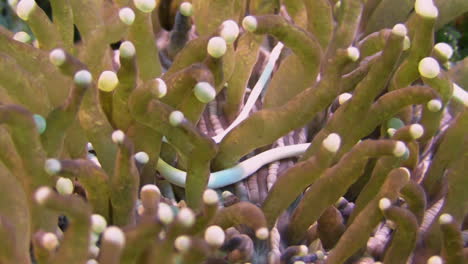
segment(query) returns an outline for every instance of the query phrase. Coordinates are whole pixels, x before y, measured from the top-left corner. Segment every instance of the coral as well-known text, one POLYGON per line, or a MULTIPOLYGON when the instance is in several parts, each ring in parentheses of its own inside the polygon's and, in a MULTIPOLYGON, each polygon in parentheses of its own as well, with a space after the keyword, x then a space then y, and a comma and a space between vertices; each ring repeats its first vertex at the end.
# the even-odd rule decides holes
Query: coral
POLYGON ((455 63, 451 59, 454 52, 447 43, 434 43, 434 31, 468 11, 467 0, 287 0, 283 1, 261 0, 50 0, 51 14, 40 6, 44 1, 10 0, 9 7, 31 30, 14 33, 0 27, 0 186, 0 238, 6 242, 0 250, 0 263, 104 263, 262 263, 279 264, 322 263, 326 264, 359 263, 461 264, 468 261, 467 235, 468 205, 466 166, 468 162, 468 94, 463 73, 468 71, 468 59, 455 63))

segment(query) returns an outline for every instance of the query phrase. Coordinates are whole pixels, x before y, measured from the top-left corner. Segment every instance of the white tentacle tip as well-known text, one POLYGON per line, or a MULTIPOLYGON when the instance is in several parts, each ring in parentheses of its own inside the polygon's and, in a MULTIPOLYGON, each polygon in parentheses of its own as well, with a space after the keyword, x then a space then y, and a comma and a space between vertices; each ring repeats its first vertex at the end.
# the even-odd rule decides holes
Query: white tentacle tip
POLYGON ((418 66, 418 70, 421 76, 427 78, 431 79, 434 78, 439 75, 440 71, 440 67, 438 61, 431 57, 426 57, 419 62, 418 66))
POLYGON ((179 126, 184 120, 185 119, 184 114, 180 111, 174 111, 170 113, 169 117, 169 121, 170 125, 174 126, 175 127, 179 126))
POLYGON ((58 247, 59 243, 59 241, 57 237, 54 233, 48 232, 41 237, 41 245, 46 249, 49 251, 53 251, 58 247))
POLYGON ((257 19, 253 16, 247 16, 243 19, 242 24, 243 28, 250 32, 253 32, 257 29, 258 23, 257 19))
POLYGON ((47 174, 52 175, 54 175, 60 172, 62 168, 61 165, 60 161, 56 159, 47 159, 45 163, 44 168, 47 174))
POLYGON ((215 58, 219 58, 223 56, 226 53, 227 49, 227 45, 225 40, 221 37, 213 37, 208 41, 207 50, 208 54, 213 57, 215 58))
POLYGON ((451 58, 453 54, 453 49, 449 44, 442 42, 441 43, 437 43, 434 47, 434 50, 446 59, 448 59, 447 60, 451 58))
POLYGON ((268 238, 269 234, 268 228, 264 227, 257 229, 255 233, 256 237, 261 240, 266 240, 268 238))
POLYGON ((416 0, 415 3, 415 12, 420 16, 427 18, 431 18, 433 19, 438 17, 438 11, 437 7, 433 4, 432 0, 416 0))
POLYGON ((27 33, 23 31, 21 31, 14 34, 13 39, 22 43, 30 43, 32 39, 30 35, 27 33))
POLYGON ((188 228, 192 226, 195 222, 195 215, 191 209, 187 208, 182 208, 179 212, 177 216, 178 221, 185 227, 188 228))
POLYGON ((131 25, 133 24, 135 19, 135 15, 134 11, 130 8, 128 7, 124 7, 119 10, 119 18, 121 22, 127 25, 131 25))
POLYGON ((74 185, 71 179, 60 177, 59 178, 56 183, 56 189, 59 194, 64 195, 69 195, 73 193, 74 189, 74 185))
POLYGON ((133 0, 134 4, 137 9, 144 13, 149 13, 153 11, 156 7, 156 0, 133 0))
POLYGON ((407 176, 407 179, 410 179, 411 175, 411 172, 405 167, 400 167, 399 169, 404 171, 406 176, 407 176))
POLYGON ((113 142, 116 144, 120 144, 123 143, 125 136, 124 132, 120 130, 117 130, 113 132, 111 137, 113 142))
POLYGON ((335 153, 339 150, 341 143, 341 137, 336 133, 331 133, 323 140, 322 145, 324 148, 330 152, 335 153))
POLYGON ((44 186, 39 188, 38 188, 34 194, 34 199, 35 199, 37 203, 41 205, 45 203, 45 202, 50 196, 53 192, 51 188, 46 186, 44 186))
POLYGON ((433 256, 429 258, 427 262, 427 264, 443 264, 443 259, 439 256, 433 256))
POLYGON ((424 133, 424 129, 422 125, 418 124, 412 124, 409 129, 411 137, 414 139, 416 139, 421 138, 424 133))
POLYGON ((66 55, 63 49, 58 48, 53 50, 52 50, 49 55, 49 61, 53 64, 58 67, 63 65, 65 63, 66 59, 66 55))
POLYGON ((174 218, 174 214, 170 206, 165 203, 159 203, 158 210, 157 214, 159 219, 163 224, 167 225, 171 223, 173 223, 172 222, 174 218))
POLYGON ((216 95, 216 91, 213 87, 212 85, 207 82, 201 82, 197 83, 194 89, 194 93, 196 98, 201 102, 203 103, 207 103, 215 99, 216 95))
POLYGON ((134 46, 132 42, 128 41, 124 41, 120 46, 119 49, 119 53, 120 57, 125 58, 131 58, 135 56, 136 52, 135 46, 134 46))
POLYGON ((429 111, 434 112, 438 112, 442 109, 442 105, 443 106, 441 101, 437 99, 432 99, 434 100, 430 100, 427 104, 427 107, 429 111))
POLYGON ((309 251, 308 247, 304 245, 300 245, 299 248, 298 256, 304 256, 308 254, 309 252, 309 251))
POLYGON ((213 205, 218 203, 219 199, 218 195, 215 190, 210 189, 208 189, 204 191, 203 196, 203 202, 208 205, 213 205))
POLYGON ((76 72, 74 76, 74 80, 75 84, 82 86, 87 86, 91 84, 92 82, 92 76, 90 72, 86 70, 81 70, 77 72, 76 72))
POLYGON ((383 198, 379 200, 379 209, 383 211, 389 209, 391 205, 391 201, 387 198, 383 198))
POLYGON ((352 94, 350 93, 343 93, 338 96, 338 101, 340 105, 342 105, 350 99, 352 98, 352 94))
POLYGON ((116 73, 112 71, 106 71, 102 72, 98 80, 98 89, 105 92, 110 92, 114 90, 117 86, 119 84, 119 80, 116 73))
POLYGON ((399 36, 404 37, 407 35, 407 29, 405 25, 403 24, 396 24, 392 29, 392 33, 399 36))
POLYGON ((125 236, 122 230, 119 228, 115 226, 111 226, 106 229, 103 234, 103 239, 122 248, 125 244, 125 236))
POLYGON ((167 93, 167 86, 163 79, 159 78, 156 78, 157 86, 158 98, 163 98, 167 93))
POLYGON ((405 51, 409 49, 410 49, 411 45, 411 41, 409 37, 407 36, 406 35, 403 41, 403 51, 405 51))
POLYGON ((140 192, 141 192, 143 197, 144 193, 149 193, 160 196, 158 195, 162 194, 160 192, 160 190, 156 185, 152 184, 147 184, 143 186, 140 192))
POLYGON ((222 23, 222 28, 220 32, 220 36, 225 40, 227 44, 231 44, 232 43, 236 40, 239 34, 239 27, 237 23, 235 21, 231 20, 227 20, 222 23))
POLYGON ((399 157, 401 157, 406 153, 407 149, 407 148, 404 142, 400 141, 397 141, 394 148, 393 152, 394 156, 399 157))
POLYGON ((189 250, 191 245, 191 241, 189 237, 185 235, 181 235, 183 236, 180 236, 175 239, 174 246, 178 251, 183 253, 188 251, 189 250))
POLYGON ((184 2, 180 4, 179 8, 179 12, 183 15, 188 17, 193 15, 193 7, 191 3, 189 2, 184 2))
POLYGON ((445 213, 445 214, 440 215, 439 220, 439 224, 444 225, 449 224, 453 222, 453 216, 449 214, 445 213))
POLYGON ((224 242, 225 238, 225 234, 222 228, 218 226, 214 225, 212 225, 207 228, 204 234, 204 238, 206 242, 210 245, 214 247, 220 247, 224 242))
POLYGON ((27 21, 32 12, 34 11, 37 6, 37 5, 35 2, 35 0, 21 0, 16 7, 16 11, 19 18, 20 17, 22 20, 27 21))
POLYGON ((100 234, 106 230, 107 226, 107 222, 105 218, 101 215, 97 214, 93 214, 91 217, 92 231, 95 233, 100 234))
POLYGON ((350 60, 354 62, 358 60, 360 56, 360 53, 358 48, 354 47, 348 47, 347 50, 347 55, 350 60))
POLYGON ((468 107, 468 92, 463 89, 458 85, 455 83, 453 83, 453 90, 452 94, 453 98, 462 103, 467 107, 468 107))
POLYGON ((137 153, 134 156, 135 161, 139 163, 140 164, 147 164, 149 161, 149 157, 147 153, 142 151, 137 153))

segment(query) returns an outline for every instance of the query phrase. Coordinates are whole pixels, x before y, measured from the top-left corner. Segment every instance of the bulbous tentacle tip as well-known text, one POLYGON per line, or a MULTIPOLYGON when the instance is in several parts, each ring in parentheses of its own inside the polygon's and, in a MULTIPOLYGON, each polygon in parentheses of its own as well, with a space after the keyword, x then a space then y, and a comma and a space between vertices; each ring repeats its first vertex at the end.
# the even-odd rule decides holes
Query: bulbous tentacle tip
POLYGON ((395 134, 397 130, 394 128, 388 128, 387 130, 387 134, 391 137, 393 137, 395 134))
POLYGON ((198 82, 194 88, 194 92, 195 96, 199 101, 203 103, 207 103, 215 99, 216 95, 216 90, 209 83, 205 82, 198 82))
POLYGON ((440 215, 439 220, 439 224, 444 225, 449 224, 453 222, 453 216, 449 214, 445 213, 445 214, 440 215))
POLYGON ((217 192, 211 189, 208 189, 204 191, 203 196, 203 202, 208 205, 213 205, 218 203, 219 202, 219 198, 217 192))
POLYGON ((92 81, 92 76, 90 72, 86 70, 81 70, 77 72, 76 72, 74 76, 74 80, 75 84, 82 86, 87 86, 91 85, 92 81))
POLYGON ((151 13, 156 7, 156 0, 133 0, 135 7, 139 10, 144 13, 151 13))
POLYGON ((339 150, 341 143, 341 137, 336 133, 330 133, 322 142, 322 146, 327 150, 330 152, 335 153, 339 150))
POLYGON ((407 178, 408 179, 410 179, 411 175, 411 172, 405 167, 400 167, 399 169, 404 171, 407 178))
POLYGON ((141 164, 147 164, 149 161, 149 157, 147 153, 145 152, 139 152, 134 155, 134 157, 135 161, 141 164))
POLYGON ((193 211, 189 208, 182 208, 179 212, 177 216, 178 221, 185 227, 188 228, 192 226, 195 222, 195 215, 193 211))
POLYGON ((103 239, 122 248, 125 244, 125 236, 122 230, 119 228, 115 226, 110 226, 104 231, 103 235, 103 239))
POLYGON ((265 240, 269 237, 269 233, 268 228, 264 227, 257 229, 255 233, 256 237, 261 240, 265 240))
POLYGON ((152 184, 147 184, 143 186, 140 192, 141 194, 141 196, 149 195, 154 196, 160 196, 161 194, 160 190, 156 185, 152 184))
POLYGON ((343 93, 338 96, 338 101, 340 105, 342 105, 350 99, 352 98, 352 94, 350 93, 343 93))
POLYGON ((179 12, 183 15, 187 17, 192 16, 193 14, 193 7, 191 3, 189 2, 184 2, 180 4, 179 8, 179 12))
POLYGON ((407 29, 405 25, 403 24, 396 24, 392 29, 392 33, 399 36, 404 37, 407 35, 407 29))
POLYGON ((379 200, 379 209, 382 211, 384 211, 391 207, 391 201, 387 198, 383 198, 379 200))
POLYGON ((18 16, 19 17, 23 20, 26 21, 28 20, 31 14, 37 6, 37 5, 34 0, 22 0, 17 4, 16 8, 16 12, 18 16))
POLYGON ((125 58, 131 58, 135 56, 136 52, 135 46, 134 46, 132 42, 128 41, 125 41, 120 45, 119 50, 120 57, 125 58))
POLYGON ((107 226, 107 222, 105 218, 101 215, 97 214, 93 214, 91 217, 91 221, 92 229, 93 232, 99 234, 103 233, 106 230, 107 226))
POLYGON ((207 228, 204 234, 204 238, 207 243, 211 246, 216 247, 220 247, 224 242, 225 238, 225 234, 222 228, 218 226, 214 225, 212 225, 207 228))
POLYGON ((418 66, 418 70, 421 76, 427 78, 431 79, 436 77, 439 75, 440 71, 440 67, 438 61, 431 57, 426 57, 420 61, 418 66))
POLYGON ((223 56, 226 52, 227 50, 227 45, 225 40, 221 37, 214 37, 210 39, 207 46, 207 50, 208 54, 214 58, 219 58, 223 56))
POLYGON ((403 157, 407 150, 407 148, 404 142, 398 140, 393 151, 394 156, 399 157, 403 157))
POLYGON ((432 99, 434 100, 430 100, 427 104, 427 107, 429 111, 434 112, 439 112, 442 108, 443 104, 442 103, 439 99, 432 99))
POLYGON ((44 170, 50 175, 55 175, 61 171, 62 167, 60 161, 56 159, 47 159, 44 166, 44 170))
POLYGON ((112 136, 112 141, 116 144, 122 144, 124 140, 125 136, 124 132, 121 130, 117 130, 113 132, 111 138, 112 136))
POLYGON ((64 195, 70 195, 73 193, 74 189, 74 186, 73 181, 67 178, 61 177, 57 180, 56 185, 56 189, 59 194, 64 195))
POLYGON ((119 10, 119 18, 121 22, 127 25, 131 25, 133 24, 135 19, 135 15, 134 11, 130 8, 128 7, 124 7, 119 10))
POLYGON ((158 92, 158 98, 163 98, 167 93, 167 86, 163 79, 159 78, 157 78, 155 79, 158 84, 158 88, 157 86, 158 92))
POLYGON ((119 84, 119 80, 116 73, 112 71, 106 71, 102 72, 98 80, 98 89, 105 92, 110 92, 114 90, 117 86, 119 84))
POLYGON ((30 35, 27 33, 23 31, 22 31, 15 33, 13 37, 14 40, 24 43, 30 43, 32 39, 30 35))
POLYGON ((51 252, 55 250, 59 245, 59 241, 57 237, 54 233, 48 232, 42 235, 40 243, 46 249, 51 252))
POLYGON ((227 44, 232 44, 237 38, 239 34, 239 27, 237 23, 235 21, 231 20, 227 20, 222 23, 222 28, 220 32, 220 36, 225 40, 227 44))
POLYGON ((58 67, 63 65, 65 63, 66 59, 66 55, 64 50, 60 48, 59 48, 52 50, 49 54, 49 61, 53 64, 58 67))
POLYGON ((169 122, 172 126, 176 127, 180 125, 184 120, 185 118, 184 114, 180 111, 173 111, 169 116, 169 122))
POLYGON ((422 125, 418 124, 414 124, 410 126, 410 134, 413 139, 417 139, 421 137, 424 133, 424 129, 422 125))
POLYGON ((34 194, 34 198, 38 204, 43 205, 48 198, 52 195, 53 191, 50 187, 44 186, 39 188, 38 188, 34 194))
POLYGON ((411 41, 409 37, 407 36, 405 36, 403 42, 403 51, 406 51, 411 48, 411 41))
POLYGON ((434 19, 438 17, 438 10, 436 6, 434 4, 432 0, 416 0, 415 2, 414 9, 415 7, 415 12, 422 17, 434 19))
POLYGON ((191 245, 191 241, 189 237, 185 235, 184 235, 177 237, 174 242, 174 246, 179 252, 184 253, 188 251, 190 249, 191 245))
POLYGON ((439 256, 433 256, 428 259, 427 264, 443 264, 443 261, 441 257, 439 256))
POLYGON ((354 47, 348 47, 347 50, 347 55, 350 60, 354 62, 358 60, 360 56, 360 53, 358 48, 354 47))
POLYGON ((242 24, 243 28, 248 31, 250 32, 254 32, 257 29, 258 23, 257 19, 253 16, 247 16, 243 19, 242 24))
POLYGON ((447 60, 451 58, 453 54, 453 49, 449 44, 442 42, 435 44, 434 49, 435 51, 446 59, 448 59, 447 60))
POLYGON ((163 224, 167 225, 173 222, 174 218, 174 214, 170 206, 165 203, 160 203, 158 207, 158 213, 157 211, 158 218, 163 224))
POLYGON ((304 245, 300 245, 299 247, 299 251, 297 255, 300 256, 304 256, 308 254, 309 252, 309 251, 308 247, 304 245))

